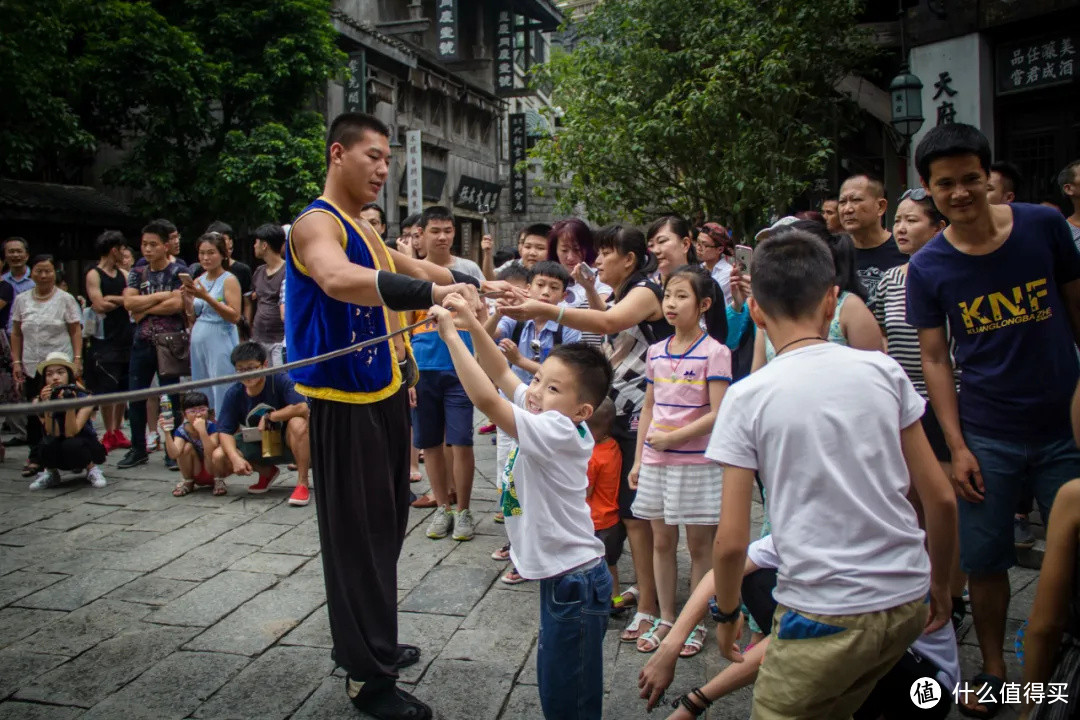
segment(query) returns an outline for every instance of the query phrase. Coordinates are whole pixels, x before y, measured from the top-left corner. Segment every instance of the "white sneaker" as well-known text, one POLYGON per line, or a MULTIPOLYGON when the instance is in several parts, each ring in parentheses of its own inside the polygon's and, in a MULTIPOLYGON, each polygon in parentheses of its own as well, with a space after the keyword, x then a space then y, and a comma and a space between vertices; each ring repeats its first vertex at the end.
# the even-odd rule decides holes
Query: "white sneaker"
POLYGON ((39 490, 54 487, 60 484, 61 478, 59 472, 55 470, 42 470, 29 487, 30 490, 39 490))
POLYGON ((158 450, 160 441, 158 433, 156 431, 147 433, 146 438, 146 448, 147 452, 154 452, 158 450))
POLYGON ((454 528, 452 538, 456 541, 467 541, 473 539, 475 532, 476 523, 470 509, 464 509, 457 512, 454 519, 454 528))
POLYGON ((448 506, 441 506, 436 509, 426 533, 427 537, 434 539, 439 539, 444 538, 449 534, 454 522, 454 515, 448 506))
POLYGON ((103 488, 107 486, 107 481, 99 467, 96 466, 90 470, 87 475, 87 481, 95 488, 103 488))

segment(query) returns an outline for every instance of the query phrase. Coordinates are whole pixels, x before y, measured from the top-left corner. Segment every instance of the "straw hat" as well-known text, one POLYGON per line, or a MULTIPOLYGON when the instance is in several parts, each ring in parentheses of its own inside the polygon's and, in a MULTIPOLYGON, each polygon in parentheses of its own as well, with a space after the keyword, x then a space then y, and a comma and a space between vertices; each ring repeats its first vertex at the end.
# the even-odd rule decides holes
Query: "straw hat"
POLYGON ((76 369, 69 356, 65 352, 50 352, 45 359, 37 365, 37 375, 43 375, 47 367, 52 366, 61 366, 66 368, 70 371, 73 382, 78 374, 76 369))

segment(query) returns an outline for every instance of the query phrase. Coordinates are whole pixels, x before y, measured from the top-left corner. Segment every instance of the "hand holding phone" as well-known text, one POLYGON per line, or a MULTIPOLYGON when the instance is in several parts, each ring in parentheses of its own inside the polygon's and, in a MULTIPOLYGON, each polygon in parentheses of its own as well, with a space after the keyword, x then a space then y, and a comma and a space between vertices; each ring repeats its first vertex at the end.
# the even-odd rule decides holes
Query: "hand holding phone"
POLYGON ((746 272, 749 270, 753 255, 753 248, 749 246, 740 244, 735 247, 734 255, 738 266, 742 272, 746 272))
POLYGON ((182 272, 177 275, 181 281, 183 285, 187 285, 189 286, 193 284, 193 278, 188 272, 182 272))

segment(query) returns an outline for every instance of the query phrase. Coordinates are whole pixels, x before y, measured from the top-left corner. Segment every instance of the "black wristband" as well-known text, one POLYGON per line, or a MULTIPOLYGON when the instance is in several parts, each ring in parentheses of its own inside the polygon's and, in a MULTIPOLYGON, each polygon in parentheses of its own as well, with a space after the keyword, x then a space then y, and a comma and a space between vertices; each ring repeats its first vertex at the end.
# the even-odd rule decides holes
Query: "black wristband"
POLYGON ((384 305, 388 308, 395 311, 416 310, 426 310, 434 304, 432 294, 434 284, 428 281, 415 279, 406 275, 381 270, 377 271, 376 288, 384 305))
POLYGON ((458 283, 467 283, 472 285, 479 289, 482 284, 476 278, 470 275, 450 269, 449 271, 452 275, 455 282, 458 283))

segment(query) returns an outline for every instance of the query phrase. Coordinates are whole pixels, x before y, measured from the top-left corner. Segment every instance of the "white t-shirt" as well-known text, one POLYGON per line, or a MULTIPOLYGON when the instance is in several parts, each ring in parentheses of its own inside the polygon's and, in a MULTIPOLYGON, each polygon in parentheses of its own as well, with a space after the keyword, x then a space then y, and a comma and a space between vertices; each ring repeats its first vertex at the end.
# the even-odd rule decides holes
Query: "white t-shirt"
POLYGON ((53 352, 62 352, 70 358, 81 353, 81 347, 74 352, 68 324, 81 324, 82 314, 79 304, 71 294, 57 288, 47 301, 36 300, 36 289, 16 295, 11 315, 12 322, 20 322, 23 339, 22 363, 25 374, 29 377, 36 377, 37 365, 53 352))
MULTIPOLYGON (((725 303, 730 306, 732 302, 732 298, 730 286, 731 279, 730 277, 733 267, 726 257, 721 257, 714 266, 710 273, 721 289, 724 295, 725 303)), ((701 267, 705 267, 703 262, 701 267)))
POLYGON ((555 411, 533 414, 524 408, 527 385, 520 384, 514 394, 514 410, 518 439, 518 446, 511 451, 507 476, 512 476, 522 514, 505 517, 505 526, 511 544, 510 555, 515 567, 524 578, 535 580, 556 576, 604 555, 604 544, 594 536, 593 525, 586 497, 588 464, 594 444, 591 433, 582 425, 576 427, 569 418, 555 411))
POLYGON ((481 269, 474 261, 456 256, 452 256, 452 260, 449 269, 466 274, 474 278, 480 282, 484 282, 485 278, 481 269))
MULTIPOLYGON (((949 689, 956 687, 960 680, 960 669, 957 642, 952 623, 950 622, 932 633, 920 635, 907 651, 918 657, 924 658, 934 664, 939 670, 935 677, 944 688, 949 689)), ((774 569, 779 567, 780 561, 771 535, 751 543, 747 551, 748 558, 758 567, 765 569, 774 569)))
POLYGON ((789 608, 822 614, 857 614, 885 610, 926 596, 930 582, 930 563, 914 510, 906 496, 911 482, 900 444, 900 431, 921 420, 925 404, 897 362, 883 353, 855 350, 829 342, 784 352, 759 371, 730 387, 720 408, 706 456, 720 463, 757 470, 765 487, 774 540, 781 559, 775 598, 789 608))

